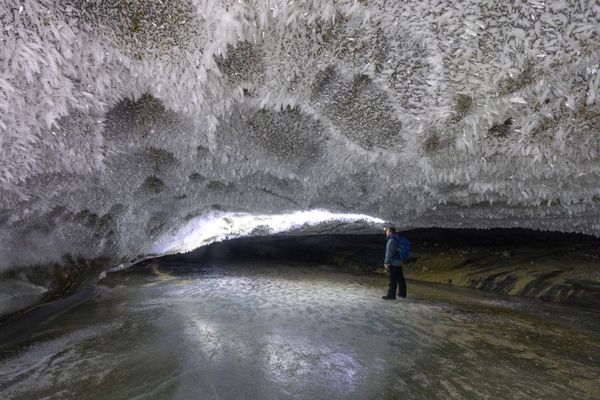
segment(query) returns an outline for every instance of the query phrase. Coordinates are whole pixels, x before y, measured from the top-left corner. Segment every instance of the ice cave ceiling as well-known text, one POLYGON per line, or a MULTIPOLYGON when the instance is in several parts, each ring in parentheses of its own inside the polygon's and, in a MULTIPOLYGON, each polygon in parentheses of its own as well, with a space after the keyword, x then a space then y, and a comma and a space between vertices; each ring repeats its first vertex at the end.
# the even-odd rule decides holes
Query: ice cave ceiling
POLYGON ((516 226, 600 234, 600 73, 600 4, 594 0, 429 1, 241 0, 0 0, 0 267, 55 261, 68 254, 80 257, 125 260, 145 253, 193 218, 221 212, 273 213, 314 209, 365 214, 395 222, 401 227, 433 226, 468 227, 516 226))

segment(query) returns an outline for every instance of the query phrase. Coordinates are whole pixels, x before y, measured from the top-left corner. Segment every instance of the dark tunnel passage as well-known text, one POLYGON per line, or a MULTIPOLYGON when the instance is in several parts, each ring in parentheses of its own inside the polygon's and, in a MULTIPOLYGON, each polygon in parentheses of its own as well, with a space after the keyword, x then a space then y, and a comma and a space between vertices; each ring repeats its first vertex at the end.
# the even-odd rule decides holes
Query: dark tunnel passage
MULTIPOLYGON (((413 245, 412 252, 404 267, 405 274, 410 279, 474 288, 501 294, 507 294, 578 306, 600 309, 600 254, 599 239, 591 236, 556 232, 545 232, 523 229, 451 229, 431 228, 411 230, 403 233, 413 245)), ((335 270, 369 273, 383 273, 383 257, 385 240, 383 235, 334 235, 279 235, 241 238, 211 244, 187 253, 147 260, 137 265, 188 265, 212 263, 267 262, 286 262, 323 265, 335 270)))

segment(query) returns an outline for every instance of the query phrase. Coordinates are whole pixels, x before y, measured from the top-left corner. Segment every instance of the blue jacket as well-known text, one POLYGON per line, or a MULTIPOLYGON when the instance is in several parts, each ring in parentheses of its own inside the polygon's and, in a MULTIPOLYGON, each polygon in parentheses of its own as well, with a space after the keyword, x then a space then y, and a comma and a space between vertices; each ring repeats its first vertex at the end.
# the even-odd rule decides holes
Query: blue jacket
POLYGON ((384 264, 389 264, 393 266, 399 266, 403 263, 400 258, 398 246, 397 235, 391 235, 387 240, 385 257, 384 264))

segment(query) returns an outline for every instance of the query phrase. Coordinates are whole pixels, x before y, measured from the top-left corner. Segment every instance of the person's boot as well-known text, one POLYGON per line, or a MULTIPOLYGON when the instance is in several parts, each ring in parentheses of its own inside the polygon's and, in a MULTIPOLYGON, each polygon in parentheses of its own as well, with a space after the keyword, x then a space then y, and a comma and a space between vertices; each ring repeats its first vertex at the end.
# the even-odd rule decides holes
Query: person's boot
POLYGON ((382 299, 387 300, 392 300, 397 298, 395 297, 391 297, 393 296, 385 295, 387 296, 383 296, 382 299))

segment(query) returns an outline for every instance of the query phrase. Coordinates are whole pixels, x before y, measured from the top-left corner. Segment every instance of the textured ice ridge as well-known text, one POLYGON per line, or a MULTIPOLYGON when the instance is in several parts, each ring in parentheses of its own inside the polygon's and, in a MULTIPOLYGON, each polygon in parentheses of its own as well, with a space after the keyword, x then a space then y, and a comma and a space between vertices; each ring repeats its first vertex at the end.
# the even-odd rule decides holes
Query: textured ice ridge
POLYGON ((317 208, 365 214, 394 221, 402 226, 517 226, 600 234, 599 194, 600 108, 598 96, 600 55, 600 5, 595 1, 362 1, 304 0, 288 1, 0 0, 0 268, 60 260, 66 253, 91 259, 102 256, 120 262, 149 252, 192 219, 215 212, 276 213, 317 208))

